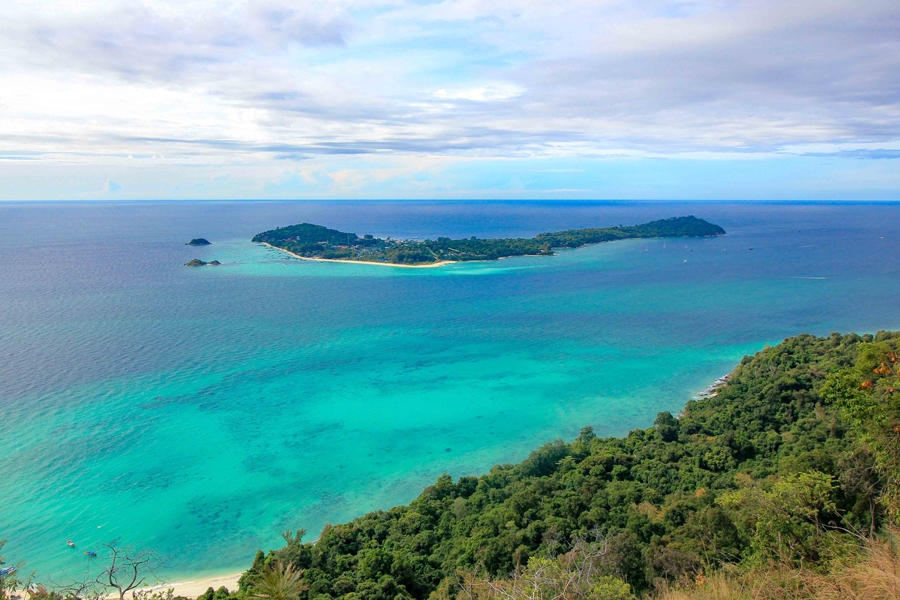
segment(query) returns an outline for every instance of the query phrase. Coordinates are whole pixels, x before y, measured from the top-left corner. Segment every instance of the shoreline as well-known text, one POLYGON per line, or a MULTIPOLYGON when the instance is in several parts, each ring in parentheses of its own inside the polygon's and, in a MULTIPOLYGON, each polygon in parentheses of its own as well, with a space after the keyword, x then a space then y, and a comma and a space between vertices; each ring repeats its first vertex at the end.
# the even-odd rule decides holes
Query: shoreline
POLYGON ((718 378, 704 389, 704 390, 692 397, 692 399, 700 400, 717 396, 718 390, 730 381, 733 371, 725 375, 718 378))
MULTIPOLYGON (((139 593, 173 590, 173 597, 196 598, 206 592, 209 587, 217 590, 224 585, 232 594, 238 590, 238 581, 244 573, 240 573, 224 575, 166 583, 158 583, 133 590, 139 593)), ((107 598, 118 598, 118 594, 114 593, 107 596, 107 598)))
POLYGON ((643 240, 676 239, 704 239, 720 237, 726 234, 716 234, 718 235, 667 237, 625 238, 621 239, 587 243, 573 247, 552 247, 553 253, 549 255, 543 254, 530 254, 506 256, 502 256, 495 259, 483 259, 468 261, 449 261, 445 260, 427 264, 412 265, 384 262, 338 259, 315 258, 302 256, 280 247, 275 246, 267 242, 254 242, 288 254, 298 259, 310 261, 339 263, 372 265, 405 268, 431 268, 444 266, 452 264, 483 262, 492 262, 517 257, 537 257, 556 256, 556 250, 574 250, 589 246, 628 240, 629 239, 643 240))
POLYGON ((405 268, 431 268, 443 266, 451 264, 455 264, 462 261, 441 261, 434 263, 419 265, 409 265, 384 262, 351 260, 339 259, 314 258, 301 256, 283 248, 278 247, 265 242, 256 242, 269 247, 286 253, 298 259, 311 261, 340 263, 372 265, 405 268))
POLYGON ((493 262, 503 260, 510 258, 529 257, 544 257, 556 255, 534 254, 529 254, 510 256, 504 256, 493 259, 483 259, 467 261, 441 261, 434 263, 418 265, 409 265, 394 263, 370 261, 363 261, 339 259, 314 258, 301 256, 283 248, 278 247, 265 242, 253 242, 261 244, 273 249, 284 252, 298 259, 311 261, 372 265, 405 268, 430 268, 444 266, 454 264, 488 262, 493 262))

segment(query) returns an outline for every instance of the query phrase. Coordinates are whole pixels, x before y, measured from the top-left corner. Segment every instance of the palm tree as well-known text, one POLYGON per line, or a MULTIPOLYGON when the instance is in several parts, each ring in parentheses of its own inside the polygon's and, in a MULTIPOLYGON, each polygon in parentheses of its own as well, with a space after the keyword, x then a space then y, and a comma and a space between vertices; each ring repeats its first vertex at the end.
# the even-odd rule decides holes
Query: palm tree
POLYGON ((254 597, 272 600, 297 600, 301 592, 309 587, 301 582, 302 570, 295 570, 292 565, 278 561, 273 565, 262 572, 254 585, 255 593, 254 597))

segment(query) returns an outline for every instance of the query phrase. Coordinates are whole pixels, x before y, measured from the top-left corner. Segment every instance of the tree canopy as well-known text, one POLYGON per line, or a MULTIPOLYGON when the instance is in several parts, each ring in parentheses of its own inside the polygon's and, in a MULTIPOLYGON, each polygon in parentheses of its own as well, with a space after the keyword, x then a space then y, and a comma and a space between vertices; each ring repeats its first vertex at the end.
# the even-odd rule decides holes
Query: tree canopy
POLYGON ((845 390, 894 393, 887 381, 860 387, 897 347, 900 334, 880 333, 876 336, 832 335, 821 338, 803 334, 743 359, 714 396, 690 401, 679 416, 661 412, 652 427, 635 430, 625 437, 600 438, 587 426, 573 442, 551 441, 517 465, 498 465, 481 477, 443 475, 409 505, 370 513, 345 524, 325 526, 315 544, 302 542, 300 531, 279 550, 257 555, 246 581, 278 561, 303 570, 304 600, 382 600, 423 599, 432 594, 453 596, 460 588, 459 569, 503 577, 534 561, 549 560, 590 535, 601 534, 606 543, 596 575, 627 584, 636 593, 718 564, 774 560, 811 567, 839 557, 853 533, 868 532, 884 518, 886 506, 879 502, 886 481, 870 468, 878 459, 850 419, 882 422, 869 406, 875 395, 849 405, 834 383, 853 375, 845 390))

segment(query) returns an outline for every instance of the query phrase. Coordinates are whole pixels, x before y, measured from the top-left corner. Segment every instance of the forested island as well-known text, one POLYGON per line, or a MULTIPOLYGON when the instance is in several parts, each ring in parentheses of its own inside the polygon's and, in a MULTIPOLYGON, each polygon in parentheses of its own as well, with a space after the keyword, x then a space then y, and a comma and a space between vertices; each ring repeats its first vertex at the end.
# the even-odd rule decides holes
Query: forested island
POLYGON ((417 265, 423 266, 468 261, 494 260, 513 256, 536 255, 553 255, 556 248, 577 248, 585 245, 634 238, 705 237, 725 235, 725 229, 694 216, 685 216, 654 221, 638 225, 571 230, 540 234, 532 238, 452 239, 445 237, 425 241, 383 239, 368 235, 361 236, 307 223, 278 228, 255 235, 251 241, 276 247, 302 258, 330 260, 341 260, 410 266, 417 265))

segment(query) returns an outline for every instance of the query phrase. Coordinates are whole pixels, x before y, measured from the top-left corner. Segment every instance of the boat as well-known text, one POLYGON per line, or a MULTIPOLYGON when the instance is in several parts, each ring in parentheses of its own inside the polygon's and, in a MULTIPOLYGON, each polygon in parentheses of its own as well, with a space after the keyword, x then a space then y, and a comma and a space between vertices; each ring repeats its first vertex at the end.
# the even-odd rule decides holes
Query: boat
POLYGON ((13 566, 2 570, 0 570, 0 576, 5 576, 14 574, 17 570, 17 567, 13 566))
POLYGON ((75 543, 70 540, 67 540, 67 545, 74 548, 75 547, 75 543))
POLYGON ((86 551, 85 554, 89 557, 95 557, 98 555, 94 552, 92 551, 86 551))

